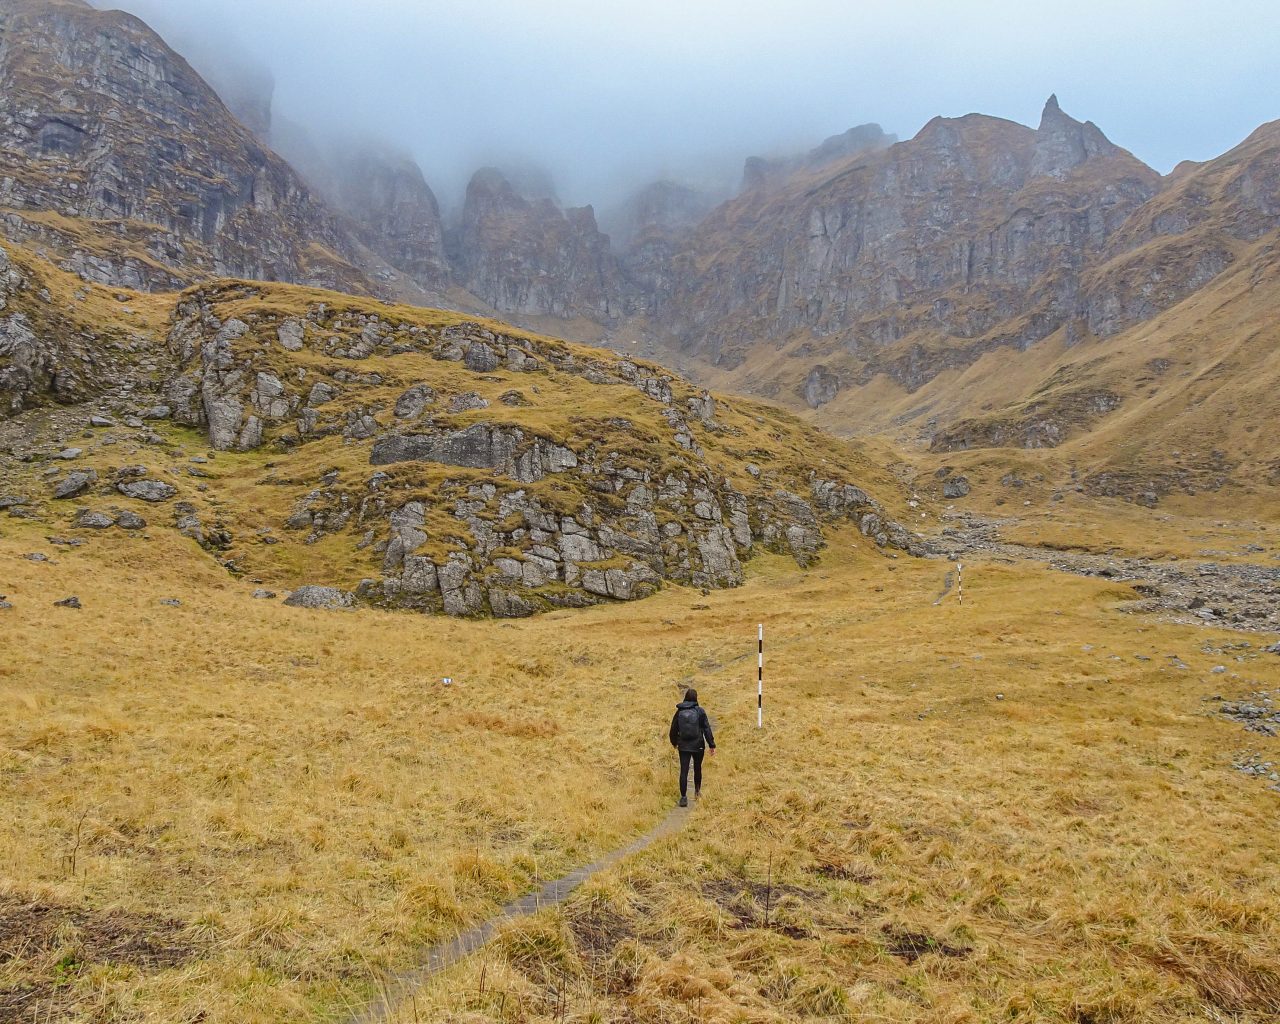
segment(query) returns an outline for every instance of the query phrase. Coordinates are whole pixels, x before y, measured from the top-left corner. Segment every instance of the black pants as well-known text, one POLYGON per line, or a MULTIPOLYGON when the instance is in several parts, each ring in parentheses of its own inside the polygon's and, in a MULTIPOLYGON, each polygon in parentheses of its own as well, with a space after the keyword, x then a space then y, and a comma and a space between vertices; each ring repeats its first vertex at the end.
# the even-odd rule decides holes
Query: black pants
POLYGON ((702 783, 702 766, 705 753, 705 748, 694 751, 679 750, 680 766, 680 792, 682 797, 687 797, 687 786, 690 763, 692 762, 694 771, 694 781, 695 793, 700 791, 702 783))

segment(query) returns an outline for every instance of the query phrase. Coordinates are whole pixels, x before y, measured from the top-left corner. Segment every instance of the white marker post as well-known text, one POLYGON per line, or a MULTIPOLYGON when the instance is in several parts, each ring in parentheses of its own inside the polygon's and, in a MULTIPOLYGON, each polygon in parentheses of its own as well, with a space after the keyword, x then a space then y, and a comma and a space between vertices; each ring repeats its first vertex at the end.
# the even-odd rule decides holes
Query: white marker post
POLYGON ((758 658, 757 727, 762 729, 763 717, 763 624, 758 624, 758 658))
POLYGON ((959 605, 963 606, 963 589, 962 576, 963 564, 958 562, 957 565, 957 581, 958 601, 959 605))

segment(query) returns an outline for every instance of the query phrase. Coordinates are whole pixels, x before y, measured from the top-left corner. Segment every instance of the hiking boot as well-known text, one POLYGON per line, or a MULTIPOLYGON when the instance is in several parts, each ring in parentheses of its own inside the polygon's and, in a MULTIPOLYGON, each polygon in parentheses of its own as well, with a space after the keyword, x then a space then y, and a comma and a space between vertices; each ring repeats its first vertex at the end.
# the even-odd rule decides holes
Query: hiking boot
POLYGON ((687 797, 681 796, 678 802, 677 806, 683 808, 688 807, 688 802, 687 797))

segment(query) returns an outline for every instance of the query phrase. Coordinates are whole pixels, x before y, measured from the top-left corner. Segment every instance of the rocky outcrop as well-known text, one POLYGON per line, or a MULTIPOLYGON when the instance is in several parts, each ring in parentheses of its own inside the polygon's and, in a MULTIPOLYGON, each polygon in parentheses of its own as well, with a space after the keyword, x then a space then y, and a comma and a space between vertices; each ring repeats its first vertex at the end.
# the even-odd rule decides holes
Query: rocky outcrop
POLYGON ((592 207, 561 209, 551 197, 531 199, 519 193, 499 170, 490 167, 477 172, 469 184, 453 249, 455 271, 461 284, 498 312, 520 315, 552 315, 567 318, 582 316, 604 322, 614 322, 624 310, 622 281, 606 235, 599 232, 592 207))
POLYGON ((675 285, 675 275, 679 272, 676 257, 688 243, 688 239, 695 227, 717 203, 712 192, 671 181, 659 181, 646 186, 624 203, 610 218, 610 237, 618 257, 620 268, 627 282, 628 312, 643 315, 658 315, 675 285))
POLYGON ((1258 241, 1280 224, 1280 121, 1261 126, 1247 140, 1217 159, 1174 173, 1163 192, 1136 212, 1109 241, 1102 261, 1090 269, 1084 280, 1083 316, 1091 333, 1107 338, 1133 324, 1146 321, 1202 289, 1234 264, 1242 246, 1258 241))
MULTIPOLYGON (((743 563, 757 547, 788 553, 807 566, 824 546, 823 521, 850 519, 878 545, 918 549, 916 538, 884 516, 878 505, 861 489, 834 481, 814 480, 810 499, 782 490, 745 493, 714 475, 668 474, 659 480, 652 470, 608 468, 584 455, 570 471, 589 475, 598 497, 565 514, 503 472, 506 455, 497 455, 493 467, 500 480, 468 484, 458 480, 447 488, 454 526, 441 527, 453 541, 442 547, 427 521, 428 499, 415 499, 390 511, 382 581, 365 581, 360 596, 375 602, 462 615, 489 613, 501 617, 517 617, 552 607, 589 605, 603 599, 630 600, 646 596, 668 580, 705 588, 732 587, 743 582, 743 563)), ((333 502, 333 496, 314 495, 308 503, 333 502)), ((365 508, 353 495, 346 505, 365 508)))
POLYGON ((1029 449, 1058 447, 1073 433, 1085 429, 1120 407, 1122 400, 1114 391, 1097 387, 1078 387, 1059 390, 1049 396, 1038 398, 1004 414, 959 421, 934 436, 929 449, 938 452, 956 451, 977 448, 1014 447, 1029 449))
POLYGON ((373 466, 408 461, 423 461, 452 466, 489 469, 523 483, 532 483, 551 473, 558 473, 577 466, 577 458, 570 449, 543 438, 527 438, 521 428, 489 423, 480 423, 459 431, 430 435, 387 435, 373 445, 370 461, 373 466))
POLYGON ((125 384, 136 375, 136 354, 147 347, 151 340, 142 333, 110 323, 103 323, 99 312, 82 308, 79 295, 67 296, 70 280, 20 248, 9 251, 0 245, 0 420, 52 401, 69 405, 116 384, 125 384))
POLYGON ((349 532, 379 555, 380 576, 362 583, 358 597, 371 603, 461 615, 519 616, 550 608, 643 597, 669 581, 706 588, 738 585, 747 559, 760 548, 785 553, 806 565, 818 557, 831 522, 850 521, 878 546, 918 551, 919 543, 856 485, 793 469, 749 472, 737 480, 709 461, 706 445, 741 435, 749 421, 706 392, 650 364, 466 321, 421 324, 313 303, 302 315, 283 315, 268 301, 255 311, 245 286, 227 286, 188 294, 175 312, 168 343, 180 370, 167 395, 175 420, 204 428, 214 449, 294 448, 339 435, 344 446, 357 446, 370 470, 359 480, 332 470, 296 501, 284 526, 308 544, 349 532), (517 380, 528 380, 528 394, 577 395, 566 408, 506 400, 517 380), (361 362, 377 355, 379 372, 362 370, 361 362), (604 418, 582 418, 594 402, 604 418), (503 395, 496 404, 471 387, 503 395), (222 313, 234 301, 237 316, 222 313), (307 358, 288 369, 298 352, 307 358))
POLYGON ((810 370, 801 388, 801 392, 806 404, 811 408, 815 409, 833 400, 841 388, 838 376, 822 364, 817 364, 810 370))
POLYGON ((284 604, 291 607, 331 610, 350 608, 354 606, 353 594, 333 587, 316 585, 306 585, 295 590, 285 599, 284 604))
POLYGON ((1061 178, 1088 161, 1099 158, 1122 157, 1125 152, 1110 142, 1093 122, 1080 122, 1062 112, 1056 95, 1051 95, 1045 105, 1037 132, 1030 168, 1031 177, 1046 176, 1061 178))

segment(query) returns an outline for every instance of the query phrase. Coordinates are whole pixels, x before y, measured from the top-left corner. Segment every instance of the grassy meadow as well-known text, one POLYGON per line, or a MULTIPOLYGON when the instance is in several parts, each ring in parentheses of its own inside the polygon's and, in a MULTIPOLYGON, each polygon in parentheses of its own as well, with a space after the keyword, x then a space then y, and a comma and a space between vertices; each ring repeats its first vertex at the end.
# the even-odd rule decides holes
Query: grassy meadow
POLYGON ((664 731, 681 688, 696 684, 716 720, 722 751, 707 767, 707 794, 683 831, 592 880, 563 908, 508 926, 492 946, 438 977, 399 1009, 402 1021, 1272 1021, 1280 1011, 1280 794, 1230 768, 1234 756, 1254 750, 1280 761, 1280 744, 1216 716, 1212 700, 1280 685, 1280 658, 1258 653, 1259 637, 1163 624, 1125 612, 1129 589, 1025 566, 978 564, 967 574, 963 608, 941 591, 943 563, 883 556, 843 534, 809 572, 772 555, 752 561, 747 586, 709 595, 674 587, 649 600, 498 623, 372 612, 316 613, 261 600, 170 530, 146 540, 113 534, 75 551, 50 546, 36 526, 17 522, 0 537, 0 590, 14 604, 0 622, 0 1021, 342 1021, 379 990, 379 978, 509 899, 649 829, 674 801, 676 772, 664 731), (767 623, 766 729, 754 730, 754 627, 767 623), (52 606, 74 592, 81 610, 52 606))

